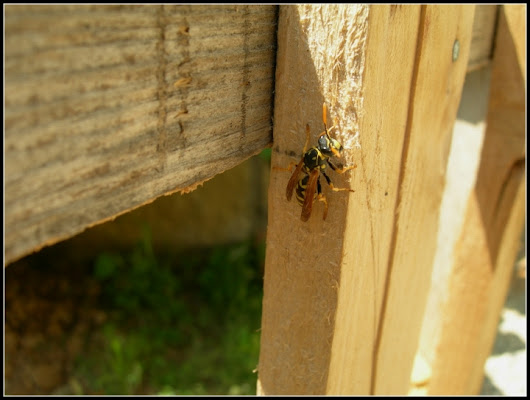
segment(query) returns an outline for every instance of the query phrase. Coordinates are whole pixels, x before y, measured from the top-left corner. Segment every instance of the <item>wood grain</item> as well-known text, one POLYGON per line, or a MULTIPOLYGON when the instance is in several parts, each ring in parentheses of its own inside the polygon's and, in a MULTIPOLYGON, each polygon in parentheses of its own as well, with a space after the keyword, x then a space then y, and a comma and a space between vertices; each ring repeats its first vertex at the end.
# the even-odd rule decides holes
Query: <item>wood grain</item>
MULTIPOLYGON (((366 47, 369 6, 322 5, 280 6, 274 127, 275 137, 272 156, 273 167, 269 188, 269 211, 258 383, 258 393, 269 395, 292 394, 326 394, 327 390, 338 291, 343 289, 340 280, 341 260, 344 249, 343 238, 348 200, 357 193, 331 193, 323 182, 323 189, 329 204, 327 219, 323 221, 323 208, 320 202, 314 205, 312 215, 306 223, 300 220, 301 208, 295 201, 287 202, 285 192, 290 173, 273 169, 287 166, 292 161, 298 162, 304 145, 306 123, 311 127, 311 147, 315 144, 317 135, 323 130, 322 103, 327 102, 330 122, 336 117, 340 128, 332 133, 345 147, 345 164, 357 163, 360 169, 359 149, 355 147, 355 136, 359 129, 358 113, 362 110, 362 81, 366 47)), ((329 175, 337 187, 351 187, 355 190, 361 190, 361 186, 350 183, 356 172, 340 176, 330 171, 329 175)))
POLYGON ((507 292, 517 251, 518 239, 524 226, 526 190, 525 185, 525 113, 526 63, 525 59, 526 5, 504 5, 501 9, 492 71, 486 129, 475 186, 468 200, 465 215, 454 252, 450 273, 446 300, 442 308, 439 337, 432 365, 432 376, 428 386, 428 393, 436 395, 442 394, 473 395, 479 393, 483 379, 485 362, 491 351, 499 317, 507 292))
POLYGON ((274 166, 284 166, 295 160, 304 142, 304 125, 309 122, 314 136, 322 129, 320 105, 325 100, 338 123, 337 137, 345 146, 346 165, 357 164, 357 169, 343 177, 336 177, 336 186, 354 188, 354 194, 328 192, 329 212, 326 221, 321 221, 322 209, 316 206, 308 223, 299 221, 300 207, 284 198, 289 173, 273 171, 269 188, 269 213, 258 389, 261 394, 403 394, 408 391, 410 373, 417 344, 436 240, 437 219, 452 125, 454 121, 468 60, 474 7, 416 6, 294 6, 280 8, 278 63, 276 78, 274 166), (460 56, 453 62, 453 46, 457 38, 460 44, 460 56))
POLYGON ((499 6, 497 5, 477 5, 476 8, 473 26, 472 40, 471 45, 467 70, 469 72, 485 67, 491 64, 497 17, 499 6))
POLYGON ((420 21, 420 6, 371 6, 363 86, 363 107, 358 110, 360 117, 360 146, 356 160, 359 166, 353 175, 355 192, 347 209, 340 280, 331 365, 327 391, 331 394, 365 395, 373 392, 377 337, 381 326, 381 314, 386 290, 385 285, 390 261, 398 195, 400 188, 400 172, 402 167, 413 81, 420 21))
POLYGON ((276 6, 268 6, 36 5, 7 5, 5 9, 5 257, 8 262, 160 197, 178 191, 189 191, 202 182, 236 165, 266 147, 271 141, 272 96, 275 55, 276 6))
POLYGON ((437 346, 441 332, 441 320, 443 316, 443 306, 447 299, 449 288, 448 284, 453 258, 454 247, 459 240, 460 231, 463 223, 468 199, 475 183, 483 141, 490 88, 491 68, 484 68, 466 74, 466 78, 457 118, 453 131, 453 135, 447 169, 446 180, 440 213, 439 222, 437 247, 431 279, 431 286, 423 320, 419 346, 414 368, 416 372, 415 376, 411 378, 411 394, 425 395, 431 374, 431 365, 437 351, 437 346))
POLYGON ((411 93, 407 132, 404 147, 394 233, 386 284, 385 302, 383 306, 379 336, 376 345, 376 362, 373 389, 373 394, 404 394, 408 393, 410 376, 417 347, 428 293, 437 239, 439 208, 445 183, 445 173, 455 119, 461 95, 468 62, 474 12, 474 6, 422 6, 415 69, 411 93), (454 50, 456 41, 460 44, 457 59, 454 50))
MULTIPOLYGON (((241 162, 270 143, 276 38, 277 6, 266 6, 36 5, 8 5, 5 9, 5 59, 6 261, 10 262, 42 247, 73 235, 89 227, 115 217, 165 194, 190 191, 202 182, 241 162)), ((476 25, 477 59, 487 60, 492 10, 490 5, 476 25)), ((336 54, 333 74, 339 74, 344 54, 336 54)))

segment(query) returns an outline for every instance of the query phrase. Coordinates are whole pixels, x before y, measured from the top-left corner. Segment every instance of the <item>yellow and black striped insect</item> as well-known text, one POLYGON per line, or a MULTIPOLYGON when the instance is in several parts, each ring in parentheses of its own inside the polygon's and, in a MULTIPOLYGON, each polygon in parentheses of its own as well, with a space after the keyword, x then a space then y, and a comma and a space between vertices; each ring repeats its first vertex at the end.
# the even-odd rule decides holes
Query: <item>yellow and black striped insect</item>
MULTIPOLYGON (((304 146, 302 158, 300 160, 287 185, 286 192, 287 201, 290 201, 296 185, 296 198, 298 203, 302 206, 301 221, 307 221, 311 214, 314 200, 317 199, 324 203, 324 207, 323 219, 326 219, 328 207, 327 201, 322 192, 320 181, 320 175, 322 174, 333 191, 354 191, 348 188, 335 188, 325 170, 327 164, 338 173, 343 173, 348 170, 356 167, 355 165, 350 167, 338 168, 330 161, 330 157, 336 156, 340 158, 343 147, 336 139, 330 137, 327 125, 327 108, 325 102, 323 105, 323 119, 325 131, 320 134, 316 147, 307 148, 310 136, 310 130, 309 125, 306 125, 306 142, 304 146), (303 177, 299 179, 300 173, 304 173, 303 177)), ((288 169, 292 169, 292 165, 288 169)))

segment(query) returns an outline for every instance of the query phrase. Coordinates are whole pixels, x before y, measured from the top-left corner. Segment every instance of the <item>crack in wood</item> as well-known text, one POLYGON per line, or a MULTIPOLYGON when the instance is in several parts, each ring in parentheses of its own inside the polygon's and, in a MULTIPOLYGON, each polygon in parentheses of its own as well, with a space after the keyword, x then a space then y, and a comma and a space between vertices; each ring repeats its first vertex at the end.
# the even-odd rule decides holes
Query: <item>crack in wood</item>
POLYGON ((386 311, 396 248, 399 229, 399 213, 403 200, 403 191, 402 191, 407 158, 408 156, 414 111, 414 98, 417 85, 422 45, 427 22, 426 17, 426 6, 421 6, 417 39, 416 51, 409 95, 409 107, 407 119, 405 135, 402 149, 401 166, 398 181, 398 189, 392 234, 390 246, 390 253, 388 259, 388 265, 386 277, 384 283, 384 295, 382 300, 381 309, 377 325, 376 334, 373 351, 373 357, 370 390, 371 395, 375 394, 379 355, 383 333, 383 325, 386 318, 386 311))
POLYGON ((157 147, 159 172, 164 170, 167 158, 167 130, 166 126, 167 118, 167 84, 166 80, 167 60, 167 55, 165 47, 166 31, 167 22, 163 4, 157 9, 156 26, 158 30, 158 39, 156 45, 157 68, 156 72, 157 84, 157 97, 158 101, 157 118, 157 130, 158 136, 157 147))
MULTIPOLYGON (((174 85, 181 97, 179 107, 178 117, 188 114, 188 106, 187 101, 190 85, 193 80, 189 73, 190 51, 190 26, 187 18, 186 17, 189 12, 189 6, 179 6, 179 13, 183 16, 178 31, 178 37, 177 41, 179 45, 180 53, 182 60, 178 65, 178 74, 180 78, 174 85)), ((184 135, 185 128, 182 118, 178 118, 179 135, 184 135)), ((176 142, 179 143, 178 148, 182 148, 186 146, 186 142, 180 139, 176 142)))
POLYGON ((246 110, 248 99, 248 88, 250 84, 249 77, 249 67, 248 63, 249 49, 249 37, 250 33, 249 12, 248 6, 245 6, 243 13, 243 48, 244 54, 242 74, 242 83, 241 106, 241 133, 240 138, 242 139, 246 136, 247 114, 247 110, 246 110))

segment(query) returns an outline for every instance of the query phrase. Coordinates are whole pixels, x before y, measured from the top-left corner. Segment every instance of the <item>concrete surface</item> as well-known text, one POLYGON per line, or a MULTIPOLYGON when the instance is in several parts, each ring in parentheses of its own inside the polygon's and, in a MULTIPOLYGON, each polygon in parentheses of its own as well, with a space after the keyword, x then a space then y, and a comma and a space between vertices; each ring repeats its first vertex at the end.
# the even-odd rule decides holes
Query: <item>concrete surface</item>
POLYGON ((526 339, 527 328, 526 319, 526 246, 524 246, 521 252, 523 256, 516 265, 511 287, 499 322, 497 335, 492 352, 485 365, 485 377, 480 395, 527 396, 527 374, 526 339))

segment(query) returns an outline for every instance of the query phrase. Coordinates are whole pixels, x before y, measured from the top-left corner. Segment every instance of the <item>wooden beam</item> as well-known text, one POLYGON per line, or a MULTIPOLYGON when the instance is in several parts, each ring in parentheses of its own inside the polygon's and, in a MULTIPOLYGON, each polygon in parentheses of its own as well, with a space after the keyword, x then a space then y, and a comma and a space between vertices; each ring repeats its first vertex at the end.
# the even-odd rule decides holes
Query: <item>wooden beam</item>
POLYGON ((320 108, 323 101, 329 105, 331 117, 337 117, 338 128, 334 134, 346 147, 344 159, 347 165, 357 164, 357 169, 345 176, 333 176, 336 186, 353 188, 354 194, 326 191, 329 207, 327 219, 323 221, 321 203, 316 204, 309 222, 300 222, 300 208, 296 202, 288 203, 284 196, 289 173, 273 170, 269 191, 269 219, 265 274, 258 393, 267 394, 405 394, 408 390, 410 373, 417 344, 436 240, 438 209, 444 182, 444 174, 451 134, 468 60, 474 6, 327 6, 286 6, 280 8, 275 109, 275 140, 272 163, 280 168, 295 160, 303 148, 305 123, 310 123, 313 144, 322 127, 320 108))
POLYGON ((491 62, 493 51, 493 45, 497 20, 499 5, 486 5, 477 5, 473 24, 473 29, 471 46, 467 70, 469 72, 487 67, 491 62))
POLYGON ((170 193, 193 190, 198 184, 240 163, 270 144, 277 6, 73 5, 6 5, 5 13, 5 260, 11 262, 31 252, 170 193))
MULTIPOLYGON (((307 223, 300 220, 301 207, 294 201, 286 202, 285 189, 291 174, 285 172, 275 172, 274 167, 287 166, 290 162, 299 160, 305 139, 305 124, 311 127, 311 147, 315 144, 317 135, 322 131, 322 103, 326 101, 329 111, 329 119, 338 118, 340 129, 334 133, 346 148, 346 164, 357 163, 361 168, 355 136, 359 129, 359 112, 363 110, 360 92, 365 62, 369 6, 280 6, 274 127, 275 137, 272 158, 273 169, 269 186, 269 213, 258 384, 258 393, 269 395, 290 394, 326 394, 339 286, 347 205, 349 193, 333 193, 328 195, 329 209, 326 221, 322 221, 323 211, 320 201, 314 206, 313 214, 307 223)), ((364 198, 365 188, 359 184, 349 184, 357 191, 352 195, 364 198)), ((348 186, 346 179, 329 173, 337 186, 348 186)), ((366 322, 369 327, 374 315, 366 315, 366 322)), ((360 297, 365 291, 354 291, 353 295, 360 297)), ((369 383, 369 372, 364 381, 369 383)))
POLYGON ((428 393, 435 395, 473 395, 479 393, 483 380, 485 362, 490 353, 496 333, 499 316, 505 300, 518 248, 518 239, 524 226, 526 189, 525 184, 525 117, 526 59, 525 54, 526 36, 526 5, 503 5, 501 9, 492 70, 487 124, 476 182, 467 202, 466 210, 450 267, 447 292, 441 311, 439 326, 439 338, 433 345, 435 352, 431 365, 432 375, 427 385, 428 393))
MULTIPOLYGON (((6 182, 6 262, 10 261, 149 202, 162 195, 191 190, 205 180, 237 164, 269 144, 273 72, 275 51, 276 6, 195 6, 9 5, 5 7, 6 25, 6 100, 5 104, 6 182)), ((494 6, 479 6, 474 26, 473 55, 468 68, 475 68, 488 60, 494 23, 494 6)))
POLYGON ((373 394, 406 394, 409 389, 411 371, 419 339, 425 306, 430 285, 432 268, 437 242, 439 208, 445 184, 445 173, 455 120, 468 64, 475 6, 423 6, 422 10, 414 76, 411 93, 408 124, 400 184, 400 190, 396 212, 394 238, 386 285, 386 297, 381 316, 381 323, 376 352, 376 363, 373 390, 373 394))
POLYGON ((422 325, 419 347, 411 379, 411 388, 409 394, 416 395, 426 395, 427 387, 432 372, 430 367, 437 351, 437 345, 441 331, 442 307, 446 300, 448 292, 448 284, 452 261, 452 252, 459 239, 460 232, 464 217, 466 204, 475 182, 484 135, 486 114, 488 104, 491 67, 480 69, 467 73, 457 118, 453 131, 453 135, 447 168, 446 181, 439 217, 438 240, 431 280, 431 287, 422 325))

